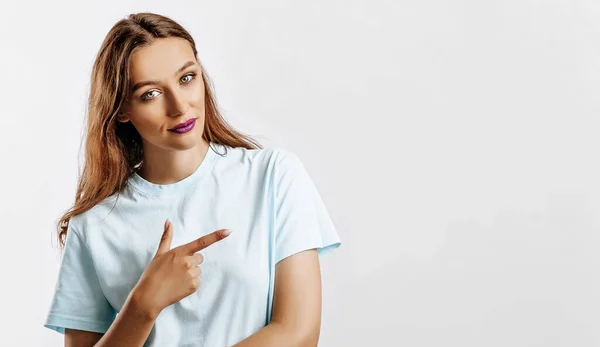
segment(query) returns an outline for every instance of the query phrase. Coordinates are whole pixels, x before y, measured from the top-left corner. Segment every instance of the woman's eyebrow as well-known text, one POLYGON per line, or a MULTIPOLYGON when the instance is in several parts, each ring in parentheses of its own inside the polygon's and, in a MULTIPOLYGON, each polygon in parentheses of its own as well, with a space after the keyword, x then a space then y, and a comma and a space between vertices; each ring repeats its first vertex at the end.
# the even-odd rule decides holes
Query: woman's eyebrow
MULTIPOLYGON (((157 84, 160 82, 151 80, 149 81, 142 81, 135 84, 132 89, 132 93, 136 91, 138 89, 144 86, 152 84, 157 84)), ((190 66, 195 65, 195 62, 191 61, 188 61, 180 68, 174 73, 174 77, 175 76, 190 66)))

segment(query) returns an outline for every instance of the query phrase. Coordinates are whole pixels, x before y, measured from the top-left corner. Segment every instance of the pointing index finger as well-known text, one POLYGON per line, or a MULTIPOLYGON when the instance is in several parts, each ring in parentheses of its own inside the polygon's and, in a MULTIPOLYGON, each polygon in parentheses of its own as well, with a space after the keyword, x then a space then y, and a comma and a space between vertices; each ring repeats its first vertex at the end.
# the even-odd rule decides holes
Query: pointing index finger
POLYGON ((192 254, 204 249, 213 244, 227 237, 232 231, 228 229, 221 229, 201 237, 195 240, 181 246, 180 247, 182 251, 188 254, 192 254))

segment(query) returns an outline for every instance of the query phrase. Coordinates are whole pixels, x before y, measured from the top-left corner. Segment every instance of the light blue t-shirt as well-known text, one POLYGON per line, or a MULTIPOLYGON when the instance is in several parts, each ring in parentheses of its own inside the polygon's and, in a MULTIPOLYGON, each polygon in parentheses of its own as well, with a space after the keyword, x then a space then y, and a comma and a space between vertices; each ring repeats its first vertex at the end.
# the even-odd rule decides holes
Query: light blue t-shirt
POLYGON ((255 333, 270 322, 274 289, 275 265, 284 258, 307 249, 317 248, 320 256, 340 246, 340 239, 317 190, 300 160, 293 152, 278 148, 256 149, 233 148, 211 142, 205 157, 193 174, 178 182, 164 185, 154 184, 134 173, 121 193, 108 198, 87 212, 73 217, 70 221, 54 294, 44 326, 62 333, 67 328, 105 333, 108 329, 147 265, 155 255, 167 217, 173 224, 174 232, 171 249, 219 229, 227 228, 233 230, 231 235, 201 251, 205 258, 202 264, 201 284, 197 291, 164 309, 160 314, 144 346, 230 346, 255 333))

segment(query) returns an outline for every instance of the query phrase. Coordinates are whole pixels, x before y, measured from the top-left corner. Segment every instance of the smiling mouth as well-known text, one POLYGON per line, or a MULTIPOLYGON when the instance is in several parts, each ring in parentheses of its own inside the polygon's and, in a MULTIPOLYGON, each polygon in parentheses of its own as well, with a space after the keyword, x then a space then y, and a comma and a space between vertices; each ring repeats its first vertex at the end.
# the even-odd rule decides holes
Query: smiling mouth
POLYGON ((194 128, 196 120, 196 117, 185 122, 180 124, 173 128, 168 130, 169 131, 176 134, 181 134, 186 133, 190 131, 194 128))
POLYGON ((188 127, 195 122, 196 118, 193 118, 177 125, 172 128, 168 129, 170 131, 175 131, 188 127))

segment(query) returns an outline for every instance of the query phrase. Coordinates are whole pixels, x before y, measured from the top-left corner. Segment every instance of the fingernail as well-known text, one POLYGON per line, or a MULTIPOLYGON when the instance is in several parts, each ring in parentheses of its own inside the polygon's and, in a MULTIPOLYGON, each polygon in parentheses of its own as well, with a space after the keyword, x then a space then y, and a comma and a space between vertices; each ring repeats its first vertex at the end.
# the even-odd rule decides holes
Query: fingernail
POLYGON ((231 234, 232 231, 229 229, 225 229, 222 233, 223 236, 227 236, 231 234))
POLYGON ((165 222, 164 229, 166 229, 167 228, 169 223, 169 219, 167 218, 165 222))

